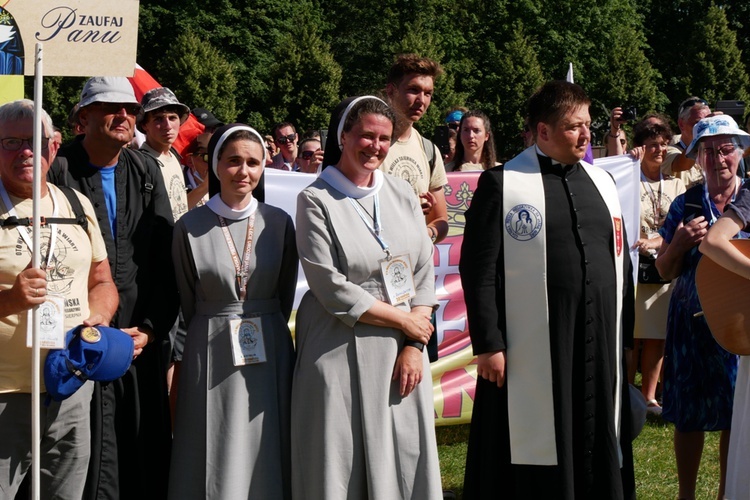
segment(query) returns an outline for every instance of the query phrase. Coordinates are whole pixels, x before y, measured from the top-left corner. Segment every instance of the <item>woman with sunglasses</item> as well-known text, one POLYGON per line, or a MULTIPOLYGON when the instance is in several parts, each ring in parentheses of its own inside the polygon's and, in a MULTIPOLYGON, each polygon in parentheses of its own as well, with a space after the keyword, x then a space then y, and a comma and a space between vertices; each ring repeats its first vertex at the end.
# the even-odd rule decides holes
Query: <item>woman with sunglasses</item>
MULTIPOLYGON (((703 316, 695 282, 696 269, 702 255, 698 247, 708 230, 735 198, 743 183, 736 174, 745 147, 750 146, 750 136, 739 128, 733 119, 726 114, 702 119, 693 128, 693 138, 684 153, 703 167, 706 182, 692 187, 673 201, 660 234, 664 239, 657 258, 656 267, 663 278, 676 280, 669 305, 664 364, 663 419, 674 424, 674 442, 679 484, 679 498, 694 498, 697 477, 706 431, 720 431, 720 481, 718 498, 724 498, 725 477, 738 358, 723 349, 714 339, 703 316)), ((746 238, 749 234, 740 232, 739 237, 746 238)))
POLYGON ((464 113, 460 121, 458 132, 460 140, 457 141, 454 160, 446 165, 446 171, 465 171, 486 170, 499 165, 496 159, 495 145, 489 118, 482 111, 474 110, 464 113))
POLYGON ((301 301, 296 318, 297 359, 292 394, 292 447, 293 495, 296 500, 361 499, 405 499, 436 500, 443 499, 434 427, 434 413, 429 361, 424 347, 434 331, 430 319, 435 306, 433 256, 422 213, 410 185, 398 177, 383 174, 378 168, 389 152, 395 120, 394 112, 377 97, 365 96, 346 99, 334 110, 329 129, 324 168, 318 179, 298 195, 296 220, 300 258, 310 289, 301 301))
POLYGON ((177 392, 169 494, 169 499, 244 499, 251 498, 290 499, 290 401, 294 351, 291 335, 287 325, 293 305, 298 264, 293 223, 286 212, 258 201, 254 194, 265 165, 264 140, 248 125, 230 124, 216 130, 208 144, 210 200, 205 205, 190 211, 179 220, 174 231, 173 256, 183 314, 188 327, 182 360, 177 363, 172 390, 177 392))
POLYGON ((302 139, 298 147, 298 155, 293 170, 305 173, 320 174, 324 154, 321 148, 321 143, 320 139, 313 137, 302 139))

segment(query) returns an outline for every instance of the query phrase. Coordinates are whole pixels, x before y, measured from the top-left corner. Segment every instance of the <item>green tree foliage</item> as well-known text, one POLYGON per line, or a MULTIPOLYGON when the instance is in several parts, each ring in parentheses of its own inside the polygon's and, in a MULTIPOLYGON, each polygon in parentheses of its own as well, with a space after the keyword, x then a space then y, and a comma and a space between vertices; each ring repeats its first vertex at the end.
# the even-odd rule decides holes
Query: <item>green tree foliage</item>
POLYGON ((364 94, 374 94, 384 89, 386 72, 391 63, 396 45, 403 35, 402 28, 405 22, 411 23, 422 8, 415 0, 380 0, 372 2, 359 2, 348 0, 319 0, 319 8, 324 20, 324 30, 334 56, 342 69, 342 76, 340 88, 341 97, 364 94))
MULTIPOLYGON (((211 2, 196 0, 185 0, 178 2, 170 0, 153 0, 148 3, 142 2, 140 25, 138 58, 145 68, 158 68, 168 48, 175 44, 179 34, 190 32, 219 49, 226 60, 232 63, 235 75, 239 83, 235 97, 239 120, 254 124, 265 123, 268 119, 263 110, 269 106, 270 88, 269 70, 273 60, 273 54, 283 34, 294 32, 290 16, 299 6, 295 3, 281 2, 277 0, 255 0, 251 3, 232 0, 219 0, 211 2)), ((174 83, 162 77, 157 71, 153 76, 164 85, 172 87, 174 83)))
POLYGON ((749 80, 745 67, 741 60, 741 53, 737 46, 735 33, 729 27, 724 9, 712 4, 708 9, 702 22, 697 24, 691 37, 688 49, 692 57, 684 61, 685 65, 682 80, 686 95, 699 95, 712 103, 720 99, 734 99, 747 100, 748 96, 749 80))
POLYGON ((747 64, 750 60, 750 53, 740 53, 740 47, 750 48, 750 22, 747 17, 749 8, 747 2, 736 0, 726 1, 714 4, 712 0, 677 0, 670 2, 662 2, 658 0, 646 0, 638 5, 639 12, 644 16, 644 26, 649 48, 646 54, 663 77, 659 87, 669 100, 667 111, 670 116, 675 117, 679 103, 687 96, 695 94, 705 98, 712 104, 716 98, 743 99, 747 92, 747 64), (741 30, 739 40, 733 28, 741 30), (730 61, 743 62, 743 64, 728 63, 730 61))
POLYGON ((233 122, 237 116, 235 96, 237 88, 237 79, 234 74, 234 68, 211 43, 199 37, 193 32, 184 32, 177 37, 174 44, 168 47, 163 57, 157 63, 157 72, 164 81, 169 82, 169 86, 179 99, 190 107, 204 107, 210 110, 220 119, 226 122, 233 122))
POLYGON ((737 45, 742 53, 742 61, 746 68, 750 68, 750 4, 745 0, 729 0, 719 4, 724 8, 730 28, 737 34, 737 45))
POLYGON ((330 47, 321 37, 318 23, 310 22, 307 15, 297 14, 295 18, 295 32, 283 35, 274 53, 274 60, 270 69, 270 98, 266 111, 270 114, 271 122, 267 124, 267 131, 273 122, 288 121, 294 123, 299 131, 327 128, 331 111, 339 101, 339 88, 342 72, 340 67, 331 54, 330 47))
MULTIPOLYGON (((302 129, 324 126, 329 112, 339 99, 352 95, 383 92, 388 69, 397 53, 414 52, 434 58, 442 64, 446 74, 437 81, 432 106, 417 126, 428 138, 450 108, 457 106, 482 109, 491 117, 500 156, 507 157, 521 146, 517 136, 527 97, 544 80, 565 78, 570 61, 574 66, 574 78, 591 96, 593 121, 606 124, 608 110, 617 105, 635 105, 640 114, 658 110, 674 117, 678 103, 691 93, 710 100, 748 98, 747 62, 750 58, 750 3, 738 0, 673 0, 666 2, 655 0, 498 0, 381 0, 374 2, 343 0, 301 0, 291 3, 278 0, 217 0, 213 3, 196 0, 150 0, 140 4, 138 63, 192 106, 206 105, 226 121, 235 118, 266 130, 274 121, 290 119, 302 129)), ((46 78, 45 103, 57 123, 63 123, 80 92, 82 79, 46 78)))
MULTIPOLYGON (((64 141, 73 138, 72 130, 68 125, 68 115, 80 98, 80 94, 85 80, 84 78, 58 77, 44 77, 43 82, 42 104, 45 109, 53 120, 53 124, 61 129, 64 141)), ((33 82, 33 78, 27 78, 25 81, 25 95, 32 100, 34 95, 33 82)))
POLYGON ((522 24, 519 20, 509 34, 509 39, 497 48, 491 40, 485 45, 484 50, 487 71, 483 75, 480 86, 475 90, 471 107, 484 111, 490 118, 493 124, 493 131, 499 159, 507 160, 523 149, 523 143, 519 135, 523 124, 527 99, 545 80, 538 58, 534 41, 525 34, 522 24), (501 72, 490 70, 493 68, 504 68, 501 72))
POLYGON ((665 104, 667 98, 658 90, 659 74, 652 66, 644 51, 647 47, 642 25, 643 17, 637 13, 634 0, 598 0, 591 2, 578 2, 567 0, 528 0, 512 7, 512 16, 525 20, 528 33, 539 42, 539 61, 550 79, 562 79, 566 77, 569 63, 573 62, 575 82, 583 87, 592 99, 591 115, 594 122, 604 124, 608 118, 609 109, 617 105, 633 104, 643 111, 657 109, 665 104))

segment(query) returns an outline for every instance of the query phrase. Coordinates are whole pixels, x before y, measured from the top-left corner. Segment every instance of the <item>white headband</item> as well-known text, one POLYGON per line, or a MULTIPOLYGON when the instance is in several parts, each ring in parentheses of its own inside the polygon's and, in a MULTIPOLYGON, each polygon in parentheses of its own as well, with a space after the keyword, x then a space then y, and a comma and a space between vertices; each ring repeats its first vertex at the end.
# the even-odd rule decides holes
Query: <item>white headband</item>
POLYGON ((265 141, 255 129, 246 125, 237 125, 229 128, 223 133, 217 142, 212 155, 212 169, 217 178, 219 177, 217 172, 218 162, 218 156, 222 146, 226 139, 234 132, 242 130, 248 131, 258 137, 263 153, 261 166, 265 166, 266 157, 267 151, 265 145, 265 141))
POLYGON ((343 144, 341 143, 341 139, 346 118, 355 104, 362 100, 367 99, 372 99, 377 100, 384 104, 387 104, 382 100, 377 97, 369 95, 355 97, 348 105, 345 109, 341 116, 337 130, 337 142, 340 150, 344 149, 343 148, 343 144))

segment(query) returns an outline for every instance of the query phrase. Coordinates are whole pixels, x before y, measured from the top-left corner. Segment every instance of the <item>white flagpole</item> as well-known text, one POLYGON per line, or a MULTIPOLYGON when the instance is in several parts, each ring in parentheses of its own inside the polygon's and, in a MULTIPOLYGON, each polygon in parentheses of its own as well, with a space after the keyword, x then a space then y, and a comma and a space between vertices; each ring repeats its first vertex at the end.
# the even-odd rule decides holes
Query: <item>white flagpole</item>
MULTIPOLYGON (((42 127, 42 65, 43 53, 42 44, 37 42, 35 47, 34 114, 33 149, 33 219, 32 267, 39 268, 41 264, 40 247, 40 216, 39 211, 41 195, 41 149, 42 127)), ((40 398, 40 358, 39 333, 39 306, 34 306, 32 314, 32 446, 32 499, 40 500, 40 417, 41 413, 40 398)))
POLYGON ((570 83, 574 83, 573 70, 573 66, 572 62, 570 62, 568 72, 566 77, 566 81, 570 83))

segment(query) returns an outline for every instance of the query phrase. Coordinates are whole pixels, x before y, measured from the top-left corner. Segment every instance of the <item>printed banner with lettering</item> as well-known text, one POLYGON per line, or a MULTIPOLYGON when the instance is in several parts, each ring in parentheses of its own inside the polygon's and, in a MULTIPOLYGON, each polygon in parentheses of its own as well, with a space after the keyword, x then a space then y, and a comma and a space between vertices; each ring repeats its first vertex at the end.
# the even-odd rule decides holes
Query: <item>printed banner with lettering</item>
POLYGON ((139 0, 48 0, 44 1, 8 0, 0 10, 0 63, 0 75, 34 75, 35 44, 41 41, 43 48, 43 71, 45 75, 66 76, 132 76, 136 58, 139 4, 139 0))
MULTIPOLYGON (((476 359, 472 351, 458 266, 465 222, 464 213, 470 204, 480 172, 448 173, 448 184, 445 188, 450 227, 448 237, 436 246, 434 259, 436 293, 440 306, 437 313, 437 332, 439 344, 439 359, 431 365, 436 425, 456 425, 470 422, 476 381, 476 359)), ((638 162, 627 155, 594 161, 598 165, 611 173, 617 184, 628 236, 628 244, 631 249, 638 237, 639 203, 638 162)), ((265 177, 266 202, 284 209, 294 218, 296 211, 296 194, 315 179, 314 175, 267 169, 265 177)), ((305 279, 300 267, 294 311, 307 288, 305 279)), ((290 326, 293 332, 293 317, 290 326)))

